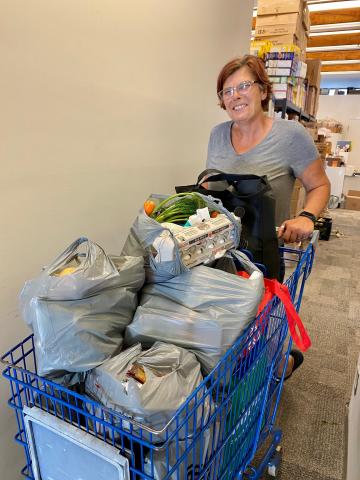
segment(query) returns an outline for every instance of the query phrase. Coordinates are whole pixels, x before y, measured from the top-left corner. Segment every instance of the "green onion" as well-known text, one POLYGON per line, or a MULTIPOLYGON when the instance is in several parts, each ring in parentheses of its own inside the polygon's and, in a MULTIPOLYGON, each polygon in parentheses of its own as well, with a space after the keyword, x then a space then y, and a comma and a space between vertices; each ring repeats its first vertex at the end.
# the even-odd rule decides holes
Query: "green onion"
POLYGON ((184 193, 180 193, 169 197, 160 203, 154 210, 150 216, 160 223, 167 221, 171 223, 185 221, 192 215, 195 214, 197 209, 206 207, 206 203, 204 199, 195 192, 188 192, 184 193))

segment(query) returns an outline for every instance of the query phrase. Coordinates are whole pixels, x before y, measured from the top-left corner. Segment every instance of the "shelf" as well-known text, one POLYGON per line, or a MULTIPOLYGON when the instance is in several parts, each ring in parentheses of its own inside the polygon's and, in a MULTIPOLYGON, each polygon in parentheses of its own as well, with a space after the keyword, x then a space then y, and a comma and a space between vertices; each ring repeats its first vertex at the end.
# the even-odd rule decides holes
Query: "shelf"
POLYGON ((285 114, 288 113, 294 113, 298 115, 300 120, 310 121, 314 121, 316 120, 314 116, 308 114, 303 111, 297 106, 291 102, 286 99, 276 99, 274 103, 274 110, 278 112, 279 111, 283 112, 282 113, 282 118, 285 118, 285 114))

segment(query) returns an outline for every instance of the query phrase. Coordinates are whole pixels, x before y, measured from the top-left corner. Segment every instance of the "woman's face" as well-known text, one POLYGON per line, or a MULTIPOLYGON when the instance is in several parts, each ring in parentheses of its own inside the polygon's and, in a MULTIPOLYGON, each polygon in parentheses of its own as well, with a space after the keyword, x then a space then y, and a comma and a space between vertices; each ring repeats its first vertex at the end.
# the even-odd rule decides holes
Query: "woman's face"
MULTIPOLYGON (((261 101, 266 98, 266 92, 263 91, 258 83, 253 83, 247 90, 235 91, 233 95, 229 98, 223 98, 226 111, 231 119, 235 122, 245 123, 252 120, 262 112, 261 101)), ((250 69, 245 65, 228 77, 224 84, 223 89, 231 87, 235 87, 243 82, 256 80, 250 69)))

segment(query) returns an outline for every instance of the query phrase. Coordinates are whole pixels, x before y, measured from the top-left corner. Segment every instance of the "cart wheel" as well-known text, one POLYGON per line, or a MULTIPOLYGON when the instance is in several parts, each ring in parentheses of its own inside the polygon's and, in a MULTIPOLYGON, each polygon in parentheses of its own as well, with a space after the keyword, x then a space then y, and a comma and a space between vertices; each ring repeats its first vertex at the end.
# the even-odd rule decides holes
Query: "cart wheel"
POLYGON ((268 474, 273 477, 277 477, 278 471, 280 465, 282 454, 282 449, 280 445, 278 445, 273 456, 269 462, 268 465, 268 474))

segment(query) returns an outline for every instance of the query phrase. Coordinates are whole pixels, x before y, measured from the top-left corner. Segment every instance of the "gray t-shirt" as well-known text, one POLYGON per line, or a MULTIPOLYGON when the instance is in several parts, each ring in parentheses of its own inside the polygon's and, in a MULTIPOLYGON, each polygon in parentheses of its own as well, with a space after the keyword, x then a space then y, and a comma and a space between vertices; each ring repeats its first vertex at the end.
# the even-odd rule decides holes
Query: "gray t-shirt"
POLYGON ((231 141, 231 129, 233 122, 229 121, 217 125, 211 132, 208 148, 207 168, 214 168, 228 173, 239 174, 245 174, 266 175, 273 190, 276 201, 276 224, 280 225, 283 221, 289 218, 290 212, 290 202, 295 178, 299 176, 309 164, 319 157, 318 152, 312 139, 304 127, 299 122, 280 119, 275 118, 271 130, 263 140, 249 151, 242 154, 236 154, 231 141))

